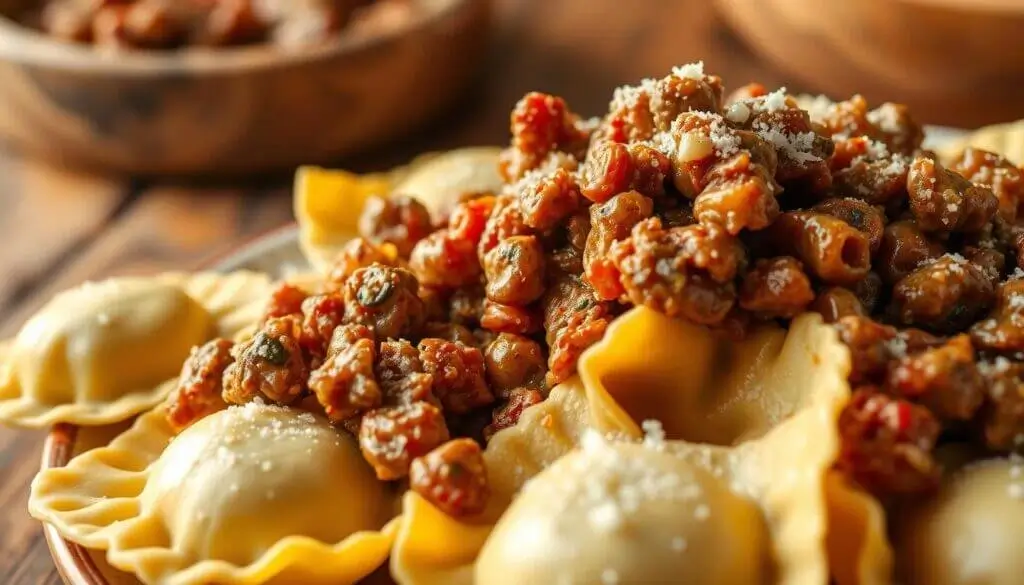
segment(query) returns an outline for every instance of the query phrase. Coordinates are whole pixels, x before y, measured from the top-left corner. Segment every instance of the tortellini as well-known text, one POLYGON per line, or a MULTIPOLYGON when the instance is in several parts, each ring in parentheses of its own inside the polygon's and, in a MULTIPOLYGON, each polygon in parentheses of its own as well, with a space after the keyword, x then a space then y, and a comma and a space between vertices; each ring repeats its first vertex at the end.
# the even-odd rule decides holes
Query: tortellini
POLYGON ((586 352, 580 362, 580 377, 555 388, 546 402, 525 411, 518 425, 496 434, 484 455, 496 494, 495 507, 477 519, 460 522, 445 517, 416 495, 408 495, 392 560, 392 573, 401 585, 464 585, 513 582, 619 583, 677 582, 682 575, 690 582, 819 585, 835 576, 839 585, 881 585, 892 564, 879 505, 854 486, 843 483, 829 472, 840 448, 836 419, 849 398, 849 355, 832 329, 813 313, 796 318, 788 331, 767 325, 739 344, 722 340, 708 330, 637 307, 614 321, 602 341, 586 352), (613 468, 604 476, 596 459, 606 456, 615 461, 635 461, 665 482, 684 482, 708 500, 650 501, 636 507, 639 520, 630 526, 628 543, 607 535, 607 542, 577 524, 625 521, 620 509, 587 506, 588 490, 605 484, 632 492, 629 478, 619 478, 613 468), (611 438, 612 446, 599 446, 596 456, 580 446, 589 431, 611 438), (694 557, 672 556, 672 543, 678 548, 696 547, 694 557), (642 551, 636 560, 619 555, 618 548, 642 551), (559 566, 574 550, 579 553, 566 567, 559 566), (690 519, 707 516, 708 524, 691 524, 690 519), (695 539, 719 543, 702 549, 695 539), (669 545, 652 551, 655 542, 669 545), (576 526, 571 535, 562 528, 576 526))
POLYGON ((897 572, 904 585, 1009 585, 1019 583, 1024 575, 1024 556, 1020 553, 1024 538, 1024 460, 1017 456, 1012 459, 994 459, 968 465, 946 478, 938 493, 915 506, 907 513, 897 517, 896 528, 897 572))
POLYGON ((384 174, 360 175, 315 167, 303 167, 296 173, 294 210, 300 229, 300 247, 312 265, 322 271, 328 269, 341 247, 357 234, 357 222, 364 203, 368 197, 392 192, 417 197, 438 220, 445 217, 460 195, 468 193, 499 192, 503 183, 498 173, 498 148, 481 147, 460 149, 440 154, 424 155, 408 165, 384 174))
POLYGON ((215 273, 167 274, 155 277, 124 277, 83 285, 57 295, 23 326, 16 338, 0 349, 0 422, 21 426, 40 427, 59 422, 87 425, 106 424, 126 419, 157 405, 173 386, 165 382, 178 373, 191 348, 217 336, 232 337, 257 320, 269 294, 269 277, 251 272, 238 272, 224 275, 215 273))
POLYGON ((54 524, 66 538, 91 548, 105 549, 111 565, 134 574, 146 584, 189 585, 212 582, 257 585, 273 578, 302 583, 351 583, 371 573, 385 561, 391 545, 393 529, 383 530, 394 511, 393 498, 362 458, 354 439, 314 414, 289 408, 253 403, 211 414, 174 438, 159 408, 142 416, 131 429, 108 445, 76 457, 67 467, 43 471, 34 481, 29 509, 36 518, 54 524))

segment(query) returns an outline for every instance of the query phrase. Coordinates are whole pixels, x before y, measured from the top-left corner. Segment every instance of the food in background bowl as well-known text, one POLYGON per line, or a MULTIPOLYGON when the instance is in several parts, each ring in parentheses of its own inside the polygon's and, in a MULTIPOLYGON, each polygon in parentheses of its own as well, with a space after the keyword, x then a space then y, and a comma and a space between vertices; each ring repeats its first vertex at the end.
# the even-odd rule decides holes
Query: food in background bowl
POLYGON ((24 19, 27 24, 36 25, 52 36, 73 42, 90 43, 102 48, 171 49, 189 45, 220 46, 249 44, 269 41, 284 45, 313 44, 338 33, 353 19, 367 18, 361 11, 372 10, 406 11, 415 9, 415 0, 45 0, 40 8, 29 11, 24 19))
POLYGON ((1024 429, 1022 366, 1021 170, 997 154, 970 148, 944 158, 921 148, 923 132, 901 105, 817 101, 809 112, 787 93, 749 84, 727 96, 721 80, 695 63, 615 92, 606 116, 586 121, 555 96, 530 92, 511 113, 512 143, 501 154, 477 149, 452 153, 392 174, 364 177, 306 168, 297 177, 296 209, 305 245, 319 272, 267 289, 264 309, 241 335, 210 339, 190 353, 167 401, 143 414, 112 442, 38 474, 29 503, 33 515, 147 583, 353 582, 388 562, 390 574, 401 585, 512 583, 810 585, 977 583, 1010 584, 1024 568, 1012 549, 1021 509, 1024 429), (455 170, 467 164, 465 190, 429 164, 455 170), (474 167, 495 164, 497 177, 474 167))
POLYGON ((491 0, 381 0, 363 8, 340 33, 291 51, 271 42, 214 50, 196 46, 183 50, 127 50, 110 53, 85 45, 61 41, 20 24, 16 19, 33 0, 0 0, 0 112, 0 137, 22 151, 70 166, 146 175, 249 175, 261 171, 293 169, 299 164, 322 163, 397 138, 438 113, 467 88, 487 52, 483 49, 490 37, 491 0))

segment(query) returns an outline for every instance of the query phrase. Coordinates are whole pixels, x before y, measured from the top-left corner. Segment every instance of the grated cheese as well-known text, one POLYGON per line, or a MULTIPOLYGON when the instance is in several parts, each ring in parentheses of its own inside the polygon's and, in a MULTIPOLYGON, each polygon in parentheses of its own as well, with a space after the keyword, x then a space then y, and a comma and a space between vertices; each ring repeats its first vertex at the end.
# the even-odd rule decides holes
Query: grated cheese
POLYGON ((683 79, 701 80, 705 78, 704 61, 696 61, 698 62, 691 63, 681 66, 672 67, 672 74, 683 79))
POLYGON ((759 136, 773 145, 782 154, 794 162, 803 164, 820 161, 822 159, 808 151, 812 150, 815 132, 793 133, 786 132, 779 127, 767 124, 763 121, 756 121, 753 126, 753 130, 759 136))
POLYGON ((810 96, 801 104, 807 112, 812 121, 820 123, 830 116, 836 106, 836 102, 824 95, 819 95, 815 96, 810 96))

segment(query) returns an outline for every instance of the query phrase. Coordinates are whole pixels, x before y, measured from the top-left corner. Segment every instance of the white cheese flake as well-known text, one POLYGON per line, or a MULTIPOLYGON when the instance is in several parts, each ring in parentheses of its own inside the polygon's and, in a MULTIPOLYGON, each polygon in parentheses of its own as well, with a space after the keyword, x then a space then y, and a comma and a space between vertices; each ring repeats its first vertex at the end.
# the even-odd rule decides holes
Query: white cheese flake
POLYGON ((701 80, 705 78, 704 61, 696 61, 698 62, 690 63, 685 65, 673 67, 672 70, 672 74, 683 79, 701 80))

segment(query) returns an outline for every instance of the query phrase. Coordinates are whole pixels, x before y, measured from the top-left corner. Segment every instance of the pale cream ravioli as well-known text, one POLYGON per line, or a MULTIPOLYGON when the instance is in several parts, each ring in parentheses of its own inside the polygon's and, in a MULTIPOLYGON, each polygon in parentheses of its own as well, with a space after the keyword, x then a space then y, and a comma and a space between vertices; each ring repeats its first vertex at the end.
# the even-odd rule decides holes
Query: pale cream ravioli
POLYGON ((217 336, 231 337, 256 322, 269 294, 270 278, 252 271, 227 274, 206 273, 117 278, 83 285, 57 295, 22 327, 16 338, 0 346, 0 422, 20 426, 41 427, 60 422, 88 425, 105 424, 125 420, 162 402, 174 384, 167 381, 178 373, 191 348, 217 336))
POLYGON ((843 482, 829 472, 840 448, 836 419, 849 398, 849 355, 832 330, 814 313, 797 318, 788 331, 767 325, 739 344, 726 341, 705 329, 639 307, 616 319, 604 339, 581 357, 580 376, 555 388, 546 402, 526 410, 517 425, 495 435, 484 455, 495 496, 490 509, 478 518, 452 520, 415 494, 407 494, 391 565, 393 577, 402 585, 461 585, 501 583, 629 584, 666 583, 780 585, 820 585, 834 577, 840 585, 886 584, 892 563, 880 505, 856 487, 843 482))
POLYGON ((232 407, 204 418, 175 438, 159 409, 146 414, 109 445, 79 455, 67 467, 42 471, 33 483, 29 509, 36 518, 54 524, 66 538, 88 547, 106 550, 108 561, 117 568, 134 573, 143 583, 189 585, 214 582, 258 585, 273 579, 297 583, 352 583, 378 568, 388 555, 393 531, 382 531, 394 512, 393 498, 362 458, 354 439, 312 413, 253 402, 243 407, 232 407))
POLYGON ((1024 459, 1015 456, 1009 459, 994 459, 973 463, 946 477, 938 493, 926 498, 895 518, 897 558, 897 574, 904 585, 1009 585, 1019 583, 1024 575, 1024 556, 1020 553, 1024 538, 1024 459))

